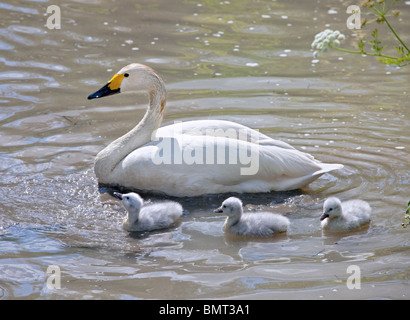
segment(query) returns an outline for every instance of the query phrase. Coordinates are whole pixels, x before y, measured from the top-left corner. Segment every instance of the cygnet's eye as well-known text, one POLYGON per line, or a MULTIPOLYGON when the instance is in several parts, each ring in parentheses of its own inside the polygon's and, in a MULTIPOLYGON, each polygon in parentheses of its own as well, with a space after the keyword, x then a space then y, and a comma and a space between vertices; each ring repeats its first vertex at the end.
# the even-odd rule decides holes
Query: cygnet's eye
POLYGON ((130 75, 128 73, 124 73, 124 77, 128 77, 130 75))
POLYGON ((226 205, 223 205, 223 208, 226 208, 226 205))
POLYGON ((124 197, 128 200, 129 200, 129 196, 124 197))
POLYGON ((332 211, 333 209, 334 208, 329 208, 328 212, 329 211, 332 211))

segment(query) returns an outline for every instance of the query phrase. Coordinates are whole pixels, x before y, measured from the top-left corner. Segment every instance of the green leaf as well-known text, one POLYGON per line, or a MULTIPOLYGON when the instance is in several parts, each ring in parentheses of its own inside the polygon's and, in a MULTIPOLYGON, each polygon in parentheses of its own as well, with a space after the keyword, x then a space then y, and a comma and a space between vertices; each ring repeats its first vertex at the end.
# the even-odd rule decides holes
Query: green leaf
POLYGON ((404 48, 402 46, 398 46, 396 47, 395 47, 398 52, 400 55, 404 55, 404 48))
POLYGON ((361 39, 358 43, 358 48, 360 52, 364 52, 364 48, 363 50, 365 44, 365 40, 361 39))

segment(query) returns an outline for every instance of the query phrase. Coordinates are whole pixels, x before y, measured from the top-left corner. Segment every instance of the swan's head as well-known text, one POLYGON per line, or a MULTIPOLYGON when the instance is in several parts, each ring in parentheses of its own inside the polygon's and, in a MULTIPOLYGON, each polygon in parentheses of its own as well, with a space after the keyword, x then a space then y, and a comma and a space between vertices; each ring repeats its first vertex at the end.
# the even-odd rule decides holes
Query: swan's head
POLYGON ((239 199, 235 197, 231 197, 227 199, 226 199, 219 208, 214 210, 215 213, 222 213, 230 217, 240 216, 241 215, 243 210, 242 207, 242 201, 239 199))
POLYGON ((154 90, 158 90, 158 86, 165 90, 162 81, 155 71, 149 67, 138 63, 134 63, 124 67, 113 76, 110 81, 100 89, 94 93, 88 96, 88 99, 92 99, 99 98, 123 92, 150 92, 154 90))
POLYGON ((321 221, 327 218, 332 219, 340 216, 342 212, 341 203, 341 202, 338 198, 334 197, 331 197, 325 200, 323 207, 323 212, 320 218, 321 221))
POLYGON ((135 193, 131 193, 123 194, 116 192, 114 192, 114 196, 121 200, 124 206, 128 212, 130 214, 137 213, 137 215, 140 211, 143 204, 143 200, 139 195, 135 193))

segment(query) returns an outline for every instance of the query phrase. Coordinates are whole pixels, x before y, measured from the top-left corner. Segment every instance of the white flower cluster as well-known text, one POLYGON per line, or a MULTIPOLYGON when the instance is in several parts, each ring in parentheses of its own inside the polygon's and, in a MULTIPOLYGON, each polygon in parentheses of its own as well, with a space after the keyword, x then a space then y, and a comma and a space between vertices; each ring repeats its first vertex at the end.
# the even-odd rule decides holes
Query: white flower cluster
POLYGON ((335 31, 328 29, 325 30, 315 35, 315 39, 312 43, 311 48, 315 50, 313 54, 316 59, 320 51, 321 52, 326 52, 328 49, 329 45, 333 45, 333 46, 337 47, 340 45, 340 41, 345 40, 345 36, 339 31, 337 30, 335 31))

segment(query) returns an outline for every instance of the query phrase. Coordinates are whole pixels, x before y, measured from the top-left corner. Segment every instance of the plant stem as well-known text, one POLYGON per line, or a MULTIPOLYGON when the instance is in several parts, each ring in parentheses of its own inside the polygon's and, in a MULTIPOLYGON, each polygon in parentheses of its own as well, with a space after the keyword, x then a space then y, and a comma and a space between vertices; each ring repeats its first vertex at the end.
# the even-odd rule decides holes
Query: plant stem
POLYGON ((408 52, 409 54, 410 52, 409 48, 404 44, 404 43, 401 39, 396 33, 392 27, 389 23, 384 15, 382 17, 386 23, 389 28, 392 32, 402 45, 408 52))
POLYGON ((361 54, 365 55, 374 56, 391 59, 393 59, 397 60, 398 58, 396 57, 384 55, 385 54, 370 53, 363 51, 355 51, 341 48, 333 46, 332 44, 329 44, 329 48, 330 47, 336 50, 343 52, 357 54, 361 54))

